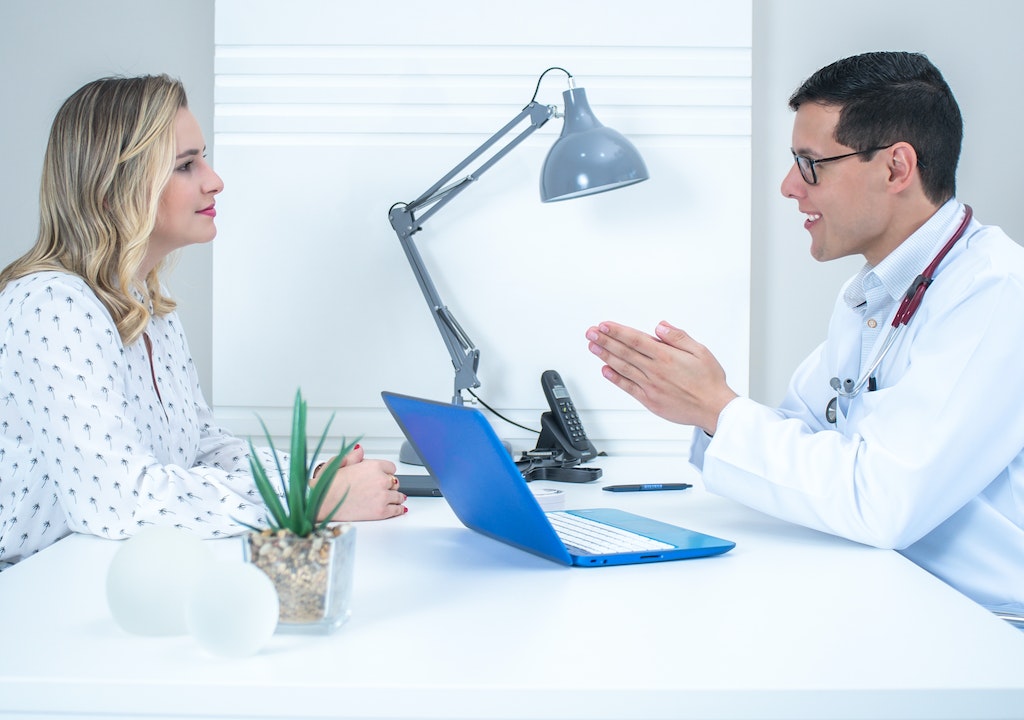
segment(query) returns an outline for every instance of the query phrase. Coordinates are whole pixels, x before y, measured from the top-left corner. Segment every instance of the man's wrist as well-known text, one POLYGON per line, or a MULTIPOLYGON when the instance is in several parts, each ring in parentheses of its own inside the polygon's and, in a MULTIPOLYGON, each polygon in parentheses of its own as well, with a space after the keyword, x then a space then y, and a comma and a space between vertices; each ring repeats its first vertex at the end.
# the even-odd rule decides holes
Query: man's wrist
POLYGON ((740 396, 730 390, 730 395, 721 406, 718 412, 715 416, 713 425, 709 427, 703 427, 704 432, 710 437, 714 437, 720 423, 723 414, 730 404, 740 396))

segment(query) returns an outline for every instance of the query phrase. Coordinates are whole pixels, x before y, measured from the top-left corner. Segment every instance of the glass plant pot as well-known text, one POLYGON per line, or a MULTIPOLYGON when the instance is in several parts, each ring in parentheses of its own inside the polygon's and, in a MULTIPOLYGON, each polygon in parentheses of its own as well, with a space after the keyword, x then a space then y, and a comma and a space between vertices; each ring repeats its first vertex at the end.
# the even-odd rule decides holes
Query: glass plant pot
POLYGON ((289 532, 275 532, 249 533, 244 544, 246 560, 256 565, 271 579, 277 591, 280 604, 278 632, 301 632, 325 634, 336 630, 348 619, 350 612, 355 544, 355 526, 343 522, 305 538, 299 537, 289 532))

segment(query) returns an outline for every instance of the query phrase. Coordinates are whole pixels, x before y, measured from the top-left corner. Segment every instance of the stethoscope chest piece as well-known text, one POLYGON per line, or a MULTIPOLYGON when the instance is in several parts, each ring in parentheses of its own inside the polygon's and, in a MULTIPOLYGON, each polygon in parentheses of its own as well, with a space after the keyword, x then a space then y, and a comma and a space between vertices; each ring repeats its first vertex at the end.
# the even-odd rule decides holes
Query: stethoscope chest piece
POLYGON ((833 397, 827 404, 825 411, 825 419, 830 424, 836 424, 837 420, 837 413, 838 397, 833 397))

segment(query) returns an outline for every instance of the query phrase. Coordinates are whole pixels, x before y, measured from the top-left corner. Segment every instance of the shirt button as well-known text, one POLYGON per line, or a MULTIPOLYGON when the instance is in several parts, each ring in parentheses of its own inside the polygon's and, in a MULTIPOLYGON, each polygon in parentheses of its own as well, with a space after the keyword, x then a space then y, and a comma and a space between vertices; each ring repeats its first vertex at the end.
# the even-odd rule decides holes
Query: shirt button
POLYGON ((877 326, 877 322, 874 318, 870 318, 867 322, 868 327, 872 329, 876 328, 877 326))

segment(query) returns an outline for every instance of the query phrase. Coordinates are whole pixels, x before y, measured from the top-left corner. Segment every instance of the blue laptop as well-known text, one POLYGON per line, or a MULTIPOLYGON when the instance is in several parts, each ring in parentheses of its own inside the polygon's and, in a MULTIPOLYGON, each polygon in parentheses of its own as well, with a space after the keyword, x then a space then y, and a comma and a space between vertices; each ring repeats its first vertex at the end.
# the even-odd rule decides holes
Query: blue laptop
POLYGON ((736 543, 611 508, 544 512, 511 457, 482 413, 474 408, 432 401, 383 391, 383 400, 430 473, 437 479, 442 494, 460 521, 467 527, 502 542, 565 565, 596 566, 630 564, 694 558, 722 554, 733 548, 736 543))

